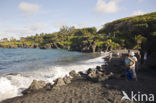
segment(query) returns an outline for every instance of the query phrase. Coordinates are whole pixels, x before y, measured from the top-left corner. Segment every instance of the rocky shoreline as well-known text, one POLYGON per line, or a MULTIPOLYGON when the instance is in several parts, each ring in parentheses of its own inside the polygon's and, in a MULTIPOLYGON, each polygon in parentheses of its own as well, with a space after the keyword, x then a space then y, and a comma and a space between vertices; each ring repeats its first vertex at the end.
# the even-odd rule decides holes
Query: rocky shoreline
POLYGON ((125 68, 123 64, 123 58, 115 55, 113 55, 111 62, 109 62, 108 61, 109 57, 104 59, 108 62, 106 64, 104 65, 98 66, 94 69, 89 68, 85 73, 81 72, 77 73, 74 70, 69 73, 70 76, 66 76, 63 78, 59 78, 54 81, 54 84, 48 83, 43 82, 45 81, 40 81, 34 80, 30 86, 29 87, 29 88, 23 91, 23 96, 13 98, 2 101, 1 103, 126 103, 130 103, 130 101, 126 100, 121 101, 122 95, 123 97, 122 91, 127 91, 125 92, 130 93, 130 91, 139 91, 147 93, 152 93, 156 94, 156 90, 155 85, 156 85, 155 80, 155 74, 147 72, 148 73, 144 72, 147 70, 142 70, 138 72, 139 77, 138 81, 126 81, 125 78, 125 68))

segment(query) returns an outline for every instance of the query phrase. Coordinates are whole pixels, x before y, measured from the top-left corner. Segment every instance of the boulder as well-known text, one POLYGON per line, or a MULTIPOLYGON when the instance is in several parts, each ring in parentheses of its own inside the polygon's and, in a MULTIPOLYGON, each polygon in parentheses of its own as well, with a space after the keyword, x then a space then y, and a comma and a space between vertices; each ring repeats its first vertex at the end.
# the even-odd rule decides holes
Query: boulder
POLYGON ((64 78, 59 78, 55 81, 54 86, 61 86, 65 85, 65 83, 63 79, 64 78))
POLYGON ((81 77, 86 77, 87 75, 87 74, 82 72, 81 70, 80 72, 77 73, 79 73, 81 77))
POLYGON ((97 77, 96 70, 92 70, 92 72, 91 70, 89 74, 88 72, 88 77, 94 79, 92 78, 96 78, 97 77))
POLYGON ((44 81, 40 81, 34 80, 33 81, 29 87, 28 89, 27 89, 22 92, 23 94, 27 94, 40 89, 44 87, 46 84, 44 81))
POLYGON ((99 71, 103 72, 104 70, 102 67, 98 66, 95 68, 99 71))
POLYGON ((87 70, 87 74, 88 74, 90 73, 94 70, 90 68, 87 70))
POLYGON ((74 71, 73 69, 69 74, 70 76, 75 77, 80 77, 80 74, 76 73, 75 69, 74 71))
POLYGON ((105 74, 104 73, 100 71, 96 71, 97 76, 101 76, 105 74))
POLYGON ((52 88, 52 84, 50 83, 48 83, 43 87, 47 90, 51 90, 52 88))
POLYGON ((65 83, 66 84, 72 83, 71 82, 71 78, 69 76, 65 76, 63 79, 65 83))

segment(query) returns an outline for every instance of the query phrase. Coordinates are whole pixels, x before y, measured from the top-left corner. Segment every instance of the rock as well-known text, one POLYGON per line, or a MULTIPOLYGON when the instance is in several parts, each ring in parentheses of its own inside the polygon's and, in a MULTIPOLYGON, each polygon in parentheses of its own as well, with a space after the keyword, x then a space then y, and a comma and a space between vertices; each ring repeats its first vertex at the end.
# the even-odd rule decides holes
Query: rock
POLYGON ((102 67, 98 66, 95 68, 99 71, 103 72, 104 71, 102 67))
POLYGON ((72 83, 71 82, 71 78, 69 76, 65 76, 63 79, 65 83, 66 84, 72 83))
POLYGON ((98 80, 99 82, 104 81, 108 79, 114 75, 111 71, 109 74, 98 75, 98 80))
POLYGON ((96 70, 91 70, 89 74, 88 75, 89 78, 93 78, 92 79, 97 77, 96 70))
POLYGON ((87 74, 88 74, 90 73, 94 70, 90 68, 87 70, 87 74))
POLYGON ((108 75, 103 75, 105 76, 99 76, 98 79, 99 82, 107 80, 109 77, 108 75))
POLYGON ((29 87, 28 89, 27 89, 22 92, 23 94, 27 94, 40 89, 44 87, 46 84, 44 81, 40 81, 34 80, 33 81, 29 87))
POLYGON ((52 84, 50 83, 48 83, 43 87, 47 90, 51 90, 52 88, 52 84))
POLYGON ((87 74, 82 72, 81 70, 80 72, 77 73, 79 73, 81 77, 86 77, 87 75, 87 74))
POLYGON ((96 71, 97 76, 101 76, 105 74, 104 73, 100 71, 96 71))
POLYGON ((64 78, 59 78, 54 81, 55 82, 52 89, 56 89, 57 90, 61 88, 59 87, 65 85, 65 83, 63 79, 64 78))
POLYGON ((75 77, 80 77, 81 75, 76 73, 75 69, 74 71, 73 69, 69 74, 70 76, 75 77))
POLYGON ((79 72, 78 72, 81 76, 86 75, 81 71, 79 72))
POLYGON ((65 83, 63 79, 64 78, 59 78, 55 81, 54 86, 61 86, 65 85, 65 83))
POLYGON ((33 80, 32 84, 30 85, 29 89, 33 90, 37 90, 44 87, 46 84, 44 81, 41 81, 33 80))

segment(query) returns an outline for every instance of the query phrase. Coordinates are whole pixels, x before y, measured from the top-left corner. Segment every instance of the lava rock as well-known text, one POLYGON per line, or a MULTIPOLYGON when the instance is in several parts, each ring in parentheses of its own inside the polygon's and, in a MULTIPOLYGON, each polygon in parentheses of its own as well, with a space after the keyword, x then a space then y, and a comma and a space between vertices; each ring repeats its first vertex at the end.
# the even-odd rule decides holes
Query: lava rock
POLYGON ((69 73, 70 76, 75 77, 80 77, 81 75, 75 72, 77 71, 73 70, 69 73))
POLYGON ((66 84, 72 83, 71 82, 71 78, 69 76, 65 76, 63 79, 65 83, 66 84))
POLYGON ((34 80, 33 81, 29 87, 28 89, 27 89, 22 92, 23 94, 27 94, 40 89, 44 87, 46 84, 44 81, 40 81, 34 80))

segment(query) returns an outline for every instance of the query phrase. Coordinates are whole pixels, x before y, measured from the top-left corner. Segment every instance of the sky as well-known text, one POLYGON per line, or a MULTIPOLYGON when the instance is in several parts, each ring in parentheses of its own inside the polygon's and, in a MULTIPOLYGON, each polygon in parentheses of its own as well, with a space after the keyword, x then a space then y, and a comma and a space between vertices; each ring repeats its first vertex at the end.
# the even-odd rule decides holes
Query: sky
POLYGON ((91 27, 95 27, 99 30, 104 24, 120 18, 138 15, 142 15, 146 13, 155 12, 156 12, 156 0, 0 0, 0 39, 5 38, 13 38, 11 37, 18 39, 22 37, 33 35, 37 33, 50 33, 59 31, 59 30, 63 25, 68 26, 75 26, 76 28, 91 27))

